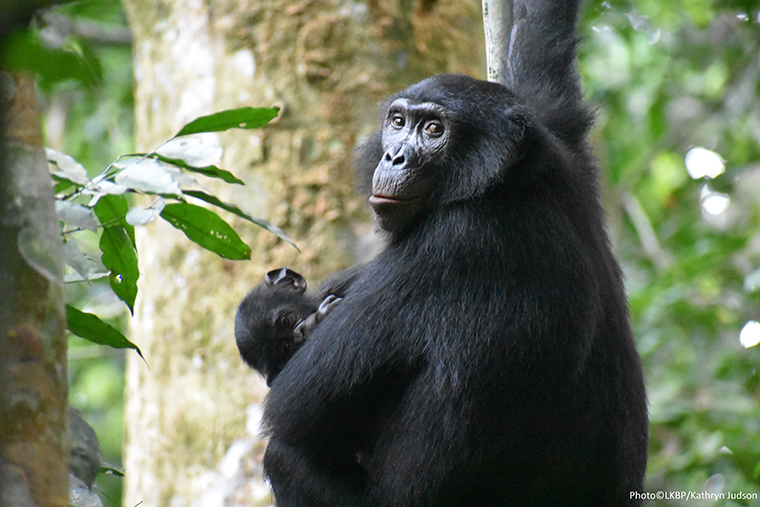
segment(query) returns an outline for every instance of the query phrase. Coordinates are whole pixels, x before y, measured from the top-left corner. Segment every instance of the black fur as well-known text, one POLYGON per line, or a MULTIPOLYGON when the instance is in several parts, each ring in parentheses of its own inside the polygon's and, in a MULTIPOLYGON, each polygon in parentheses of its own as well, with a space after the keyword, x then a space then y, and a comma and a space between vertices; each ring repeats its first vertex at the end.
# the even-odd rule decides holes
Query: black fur
POLYGON ((429 506, 625 506, 641 504, 630 493, 643 490, 647 440, 647 415, 644 382, 631 331, 621 274, 608 242, 598 190, 597 171, 585 140, 592 116, 582 103, 575 63, 577 1, 515 1, 515 35, 510 52, 510 88, 457 75, 436 75, 389 98, 380 131, 359 152, 357 168, 380 225, 388 233, 388 247, 361 271, 341 302, 322 322, 274 381, 266 401, 264 419, 270 442, 263 461, 279 507, 330 506, 404 507, 429 506))

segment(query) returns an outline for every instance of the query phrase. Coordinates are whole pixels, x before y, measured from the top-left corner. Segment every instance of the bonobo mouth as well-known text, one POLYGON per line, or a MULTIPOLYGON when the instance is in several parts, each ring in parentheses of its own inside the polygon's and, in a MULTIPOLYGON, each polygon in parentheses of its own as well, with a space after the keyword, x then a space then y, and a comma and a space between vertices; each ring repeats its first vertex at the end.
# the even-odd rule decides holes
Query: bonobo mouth
POLYGON ((410 204, 419 199, 418 197, 412 197, 406 198, 392 197, 380 194, 373 194, 368 199, 369 203, 373 208, 377 206, 381 206, 385 204, 410 204))
POLYGON ((374 212, 379 226, 386 231, 400 231, 408 228, 416 222, 419 216, 425 210, 425 199, 419 196, 409 197, 390 197, 386 195, 378 194, 374 194, 369 197, 368 201, 374 212))

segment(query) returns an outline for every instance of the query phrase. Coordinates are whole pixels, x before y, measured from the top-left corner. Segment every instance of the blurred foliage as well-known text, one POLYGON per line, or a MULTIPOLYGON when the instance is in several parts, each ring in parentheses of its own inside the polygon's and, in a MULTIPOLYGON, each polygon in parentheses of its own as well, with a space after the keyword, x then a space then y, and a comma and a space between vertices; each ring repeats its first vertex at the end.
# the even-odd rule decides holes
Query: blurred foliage
POLYGON ((91 171, 92 178, 120 155, 134 151, 133 119, 134 113, 131 38, 124 11, 119 0, 82 0, 66 4, 38 15, 34 27, 39 43, 50 52, 58 52, 57 73, 36 62, 35 68, 40 76, 39 85, 43 95, 44 116, 49 146, 70 155, 91 171), (68 55, 77 56, 83 64, 83 69, 62 64, 69 59, 68 55))
MULTIPOLYGON (((603 173, 611 233, 626 276, 633 324, 647 375, 650 400, 650 453, 647 485, 650 491, 695 491, 760 493, 758 475, 760 456, 760 346, 744 348, 738 339, 747 322, 760 320, 760 9, 755 0, 640 0, 636 2, 591 0, 584 11, 580 66, 587 96, 598 108, 598 121, 593 136, 603 173), (690 175, 685 163, 686 153, 697 146, 719 154, 726 171, 711 178, 690 175), (709 206, 711 198, 723 204, 717 208, 709 206)), ((40 86, 46 97, 46 123, 49 145, 73 156, 89 168, 104 167, 120 154, 133 151, 131 53, 124 34, 126 24, 118 0, 84 0, 54 10, 60 17, 41 17, 36 28, 44 45, 34 51, 61 51, 77 55, 81 66, 41 74, 40 86), (95 22, 107 36, 95 36, 97 30, 80 30, 65 20, 95 22)), ((71 398, 98 432, 105 461, 119 464, 123 428, 123 352, 71 339, 71 398)), ((124 329, 123 308, 101 283, 70 289, 69 300, 85 299, 116 327, 124 329)), ((103 485, 107 505, 120 505, 119 483, 103 485)), ((709 505, 758 505, 756 500, 720 500, 709 505)), ((664 500, 652 505, 703 505, 698 501, 664 500)))
MULTIPOLYGON (((637 2, 593 1, 586 7, 580 64, 588 99, 599 107, 594 139, 603 169, 613 237, 626 276, 633 323, 646 371, 650 402, 650 450, 647 483, 649 491, 760 492, 756 470, 760 459, 760 347, 744 348, 738 338, 747 321, 760 320, 760 290, 756 281, 760 263, 760 21, 756 1, 642 0, 637 2), (713 178, 691 178, 685 163, 685 155, 696 146, 718 153, 725 163, 725 172, 713 178), (717 197, 723 205, 712 209, 707 201, 717 197)), ((757 500, 720 500, 710 505, 758 505, 757 500)), ((659 505, 695 505, 695 500, 655 502, 659 505)))

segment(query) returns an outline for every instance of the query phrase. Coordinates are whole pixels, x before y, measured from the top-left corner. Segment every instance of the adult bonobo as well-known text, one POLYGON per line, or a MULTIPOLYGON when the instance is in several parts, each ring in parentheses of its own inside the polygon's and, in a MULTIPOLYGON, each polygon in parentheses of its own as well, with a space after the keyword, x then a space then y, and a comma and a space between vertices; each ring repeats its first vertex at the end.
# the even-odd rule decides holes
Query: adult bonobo
POLYGON ((396 94, 385 105, 380 130, 359 151, 357 166, 379 225, 388 234, 388 247, 366 266, 342 299, 274 380, 265 405, 264 422, 270 441, 263 461, 279 507, 328 506, 404 507, 409 506, 619 506, 640 504, 630 492, 642 490, 646 460, 647 412, 642 372, 631 333, 621 273, 609 245, 599 195, 596 170, 586 139, 593 117, 583 103, 575 62, 577 0, 515 0, 507 87, 456 75, 437 75, 396 94))

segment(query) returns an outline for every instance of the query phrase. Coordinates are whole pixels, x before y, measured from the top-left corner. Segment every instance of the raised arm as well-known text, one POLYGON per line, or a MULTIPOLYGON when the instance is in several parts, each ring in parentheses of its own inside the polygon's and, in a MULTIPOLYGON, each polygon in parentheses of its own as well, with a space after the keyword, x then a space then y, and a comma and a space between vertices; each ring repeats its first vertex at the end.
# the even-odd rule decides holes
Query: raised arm
POLYGON ((584 104, 580 78, 576 64, 576 51, 578 40, 576 33, 576 24, 580 6, 580 0, 514 0, 512 16, 504 18, 504 23, 510 23, 508 53, 506 60, 504 83, 526 103, 541 123, 547 127, 570 147, 585 146, 584 140, 593 122, 593 112, 584 104))

